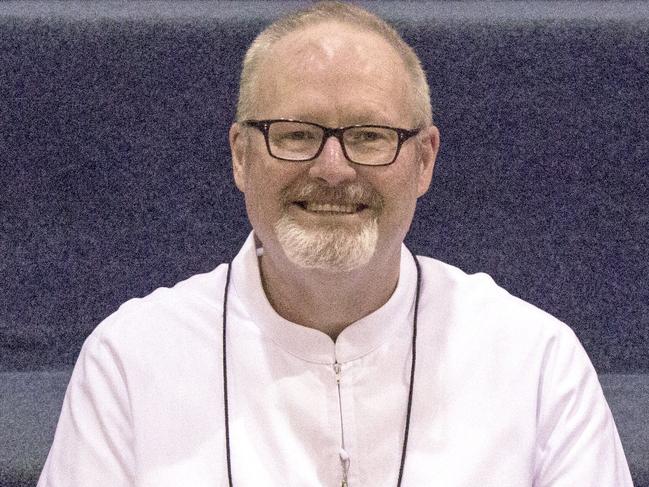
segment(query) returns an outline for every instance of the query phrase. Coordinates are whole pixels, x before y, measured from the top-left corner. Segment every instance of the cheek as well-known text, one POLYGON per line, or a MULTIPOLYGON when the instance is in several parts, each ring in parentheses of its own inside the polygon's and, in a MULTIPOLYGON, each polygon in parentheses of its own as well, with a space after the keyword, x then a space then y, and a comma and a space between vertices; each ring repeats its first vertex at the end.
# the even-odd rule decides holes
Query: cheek
POLYGON ((267 184, 260 175, 263 169, 262 164, 258 159, 249 159, 248 166, 245 172, 245 184, 246 188, 245 195, 245 203, 247 212, 250 220, 253 225, 258 224, 264 220, 264 211, 268 206, 267 198, 269 194, 267 184))
POLYGON ((247 194, 246 203, 248 210, 253 212, 257 215, 268 215, 277 205, 272 186, 268 180, 260 177, 256 177, 253 179, 249 180, 249 194, 247 194))
POLYGON ((246 205, 250 216, 268 220, 277 219, 282 210, 282 192, 291 180, 292 174, 288 173, 282 167, 278 167, 271 161, 267 161, 261 158, 256 158, 252 164, 246 174, 246 183, 247 187, 246 196, 246 205))
POLYGON ((418 175, 414 161, 396 161, 393 170, 384 174, 385 187, 384 192, 387 198, 396 203, 397 206, 408 206, 408 202, 417 199, 418 183, 418 175), (395 165, 400 162, 404 165, 400 167, 395 165))
POLYGON ((418 186, 417 173, 413 163, 407 168, 410 170, 392 171, 385 174, 385 184, 382 192, 385 201, 384 218, 387 224, 399 227, 409 227, 415 211, 418 192, 418 186))

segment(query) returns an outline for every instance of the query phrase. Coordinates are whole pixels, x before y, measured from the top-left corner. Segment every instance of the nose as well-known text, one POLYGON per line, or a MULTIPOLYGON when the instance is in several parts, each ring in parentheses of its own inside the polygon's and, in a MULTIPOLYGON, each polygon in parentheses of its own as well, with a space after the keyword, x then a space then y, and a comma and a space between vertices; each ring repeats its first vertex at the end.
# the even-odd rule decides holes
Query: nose
POLYGON ((324 180, 331 186, 335 186, 343 182, 355 179, 356 175, 356 170, 344 155, 340 142, 336 137, 329 137, 326 141, 321 153, 313 162, 309 170, 309 175, 314 178, 318 178, 324 180))

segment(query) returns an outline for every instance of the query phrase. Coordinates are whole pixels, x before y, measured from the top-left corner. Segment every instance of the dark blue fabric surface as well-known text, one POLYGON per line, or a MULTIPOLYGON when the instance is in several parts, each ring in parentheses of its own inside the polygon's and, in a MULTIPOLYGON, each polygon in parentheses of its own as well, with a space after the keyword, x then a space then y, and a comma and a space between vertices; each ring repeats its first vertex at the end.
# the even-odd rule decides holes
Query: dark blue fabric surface
MULTIPOLYGON (((0 369, 25 370, 71 366, 89 331, 123 301, 212 268, 235 255, 249 230, 243 203, 232 182, 226 133, 234 112, 239 67, 245 48, 262 26, 288 4, 268 2, 58 3, 0 3, 0 270, 0 369)), ((576 331, 599 372, 649 372, 649 168, 649 7, 641 2, 517 2, 481 3, 371 2, 371 6, 393 19, 421 57, 430 81, 436 122, 442 132, 442 147, 430 192, 421 201, 407 242, 414 251, 444 260, 469 272, 486 271, 511 292, 558 316, 576 331)))

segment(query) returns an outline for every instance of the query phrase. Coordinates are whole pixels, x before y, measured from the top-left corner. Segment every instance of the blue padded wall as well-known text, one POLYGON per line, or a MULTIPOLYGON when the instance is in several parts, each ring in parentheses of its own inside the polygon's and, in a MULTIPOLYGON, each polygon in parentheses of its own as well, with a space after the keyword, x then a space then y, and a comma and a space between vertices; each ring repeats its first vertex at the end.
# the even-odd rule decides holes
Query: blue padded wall
MULTIPOLYGON (((265 23, 297 2, 222 2, 0 3, 0 270, 0 368, 6 370, 69 369, 89 331, 123 301, 212 268, 235 255, 249 230, 242 199, 233 185, 226 132, 233 117, 240 63, 246 46, 265 23)), ((649 372, 649 242, 649 8, 644 2, 370 2, 366 5, 393 20, 421 57, 431 85, 435 117, 442 134, 442 147, 430 193, 421 199, 407 243, 416 251, 455 264, 468 272, 486 271, 511 292, 558 316, 577 332, 599 372, 649 372)))

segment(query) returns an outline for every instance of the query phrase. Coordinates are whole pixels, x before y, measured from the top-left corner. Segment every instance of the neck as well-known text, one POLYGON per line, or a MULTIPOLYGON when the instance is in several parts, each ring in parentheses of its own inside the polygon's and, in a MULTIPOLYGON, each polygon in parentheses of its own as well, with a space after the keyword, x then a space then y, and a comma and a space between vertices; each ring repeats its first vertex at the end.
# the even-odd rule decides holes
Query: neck
POLYGON ((400 247, 394 255, 382 262, 376 262, 374 258, 367 266, 346 273, 335 273, 318 270, 300 268, 286 262, 275 262, 270 255, 265 254, 260 259, 260 268, 263 287, 270 304, 280 316, 294 323, 318 330, 330 336, 334 340, 346 327, 373 312, 387 302, 397 286, 400 268, 400 247))

